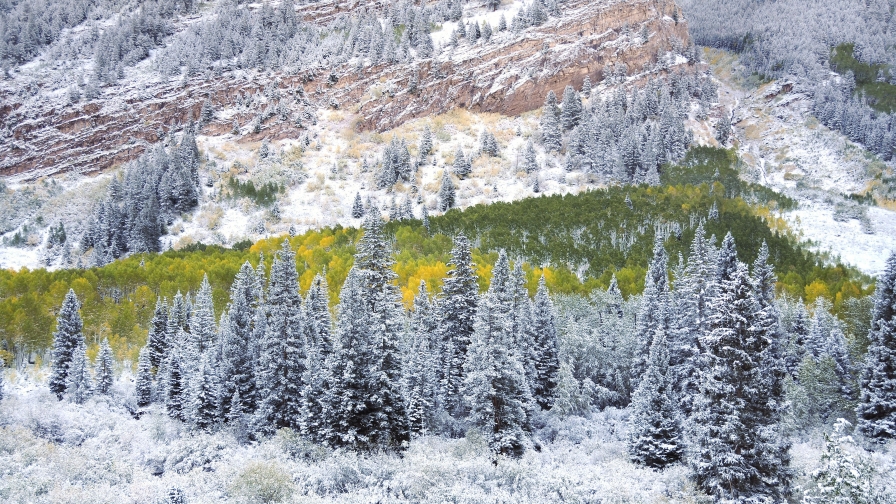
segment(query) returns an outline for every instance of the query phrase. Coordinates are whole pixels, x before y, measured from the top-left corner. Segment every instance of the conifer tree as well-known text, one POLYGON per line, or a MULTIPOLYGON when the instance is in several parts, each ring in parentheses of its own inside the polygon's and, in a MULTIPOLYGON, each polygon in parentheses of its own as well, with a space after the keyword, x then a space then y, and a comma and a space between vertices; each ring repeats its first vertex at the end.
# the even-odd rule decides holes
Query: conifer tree
POLYGON ((2 401, 4 397, 4 392, 5 368, 5 363, 3 359, 0 359, 0 401, 2 401))
POLYGON ((363 217, 364 213, 364 209, 362 201, 360 195, 360 193, 356 193, 356 196, 353 204, 352 211, 352 218, 359 218, 363 217))
POLYGON ((524 367, 519 355, 514 349, 511 314, 506 305, 507 278, 500 278, 497 265, 494 276, 488 292, 481 299, 476 316, 475 329, 465 365, 464 397, 469 409, 469 421, 485 433, 495 464, 499 455, 518 457, 524 452, 526 435, 530 428, 529 417, 532 401, 524 367))
POLYGON ((424 158, 432 153, 433 146, 432 137, 432 133, 429 126, 427 124, 422 133, 419 148, 419 157, 424 158))
POLYGON ((72 359, 73 353, 77 347, 84 344, 84 337, 82 333, 83 323, 79 313, 80 304, 74 291, 70 289, 65 297, 58 316, 56 328, 54 335, 54 344, 52 352, 53 363, 49 383, 50 392, 56 394, 60 401, 67 388, 69 365, 72 359))
POLYGON ((106 394, 110 392, 114 379, 113 356, 112 351, 107 338, 104 338, 101 344, 95 368, 96 386, 96 391, 101 394, 106 394))
POLYGON ((767 376, 770 340, 764 314, 755 295, 754 286, 746 265, 737 260, 734 243, 729 232, 724 241, 717 262, 714 293, 709 302, 708 331, 700 337, 704 350, 699 392, 690 421, 692 441, 689 451, 689 462, 700 488, 719 499, 765 498, 778 500, 787 492, 791 475, 789 468, 789 444, 781 438, 779 424, 785 409, 776 396, 777 392, 767 376))
POLYGON ((150 354, 151 351, 148 346, 144 346, 139 353, 135 392, 138 407, 144 407, 149 405, 152 401, 152 368, 150 354))
MULTIPOLYGON (((255 398, 255 344, 253 338, 257 282, 256 274, 248 260, 238 272, 231 288, 231 300, 225 318, 222 314, 221 357, 221 384, 223 397, 230 398, 237 396, 240 401, 241 414, 254 412, 255 398)), ((233 402, 228 402, 227 407, 231 407, 233 402)))
POLYGON ((441 379, 441 387, 449 412, 456 413, 462 405, 462 399, 460 391, 464 377, 464 364, 469 346, 474 330, 474 323, 478 302, 478 279, 472 259, 470 242, 462 233, 455 237, 449 265, 448 277, 443 280, 442 301, 439 306, 440 318, 441 350, 443 357, 441 379))
POLYGON ((639 341, 637 352, 632 369, 632 384, 636 387, 647 367, 650 345, 654 335, 658 331, 666 332, 668 328, 669 304, 668 273, 668 257, 664 247, 662 236, 658 233, 655 238, 653 256, 649 265, 645 281, 645 286, 637 321, 635 333, 639 341))
POLYGON ((526 173, 533 173, 537 172, 539 168, 533 143, 530 139, 527 143, 525 150, 523 154, 523 162, 522 167, 526 173))
POLYGON ((534 302, 531 325, 534 336, 532 340, 534 344, 535 370, 535 380, 532 389, 533 397, 542 409, 550 409, 553 405, 556 394, 556 388, 558 383, 559 361, 556 322, 556 318, 553 305, 548 294, 544 274, 540 279, 534 302))
POLYGON ((300 396, 305 362, 304 333, 301 301, 294 254, 288 240, 284 240, 272 264, 266 300, 268 315, 265 334, 261 342, 257 380, 259 406, 256 412, 256 432, 269 434, 278 428, 287 427, 297 428, 300 415, 300 396))
POLYGON ((73 351, 67 374, 66 394, 71 401, 77 404, 83 404, 89 396, 92 389, 91 376, 90 378, 88 361, 86 355, 86 346, 82 341, 73 351))
POLYGON ((168 308, 167 303, 160 297, 158 297, 153 317, 150 323, 149 333, 147 337, 147 344, 149 348, 151 366, 158 368, 161 363, 164 359, 167 353, 167 340, 168 308))
POLYGON ((583 106, 579 95, 571 85, 567 85, 564 91, 563 97, 561 117, 561 123, 564 130, 570 130, 579 124, 581 118, 583 106))
POLYGON ((209 361, 212 352, 207 352, 202 357, 196 373, 192 378, 189 409, 190 415, 190 423, 199 430, 209 430, 217 422, 219 405, 219 391, 216 374, 213 366, 209 361))
POLYGON ((560 150, 561 146, 560 110, 557 104, 557 98, 553 91, 549 91, 543 108, 540 126, 541 130, 543 144, 548 152, 560 150))
POLYGON ((458 147, 453 165, 453 171, 460 179, 464 179, 471 173, 472 169, 470 161, 466 156, 461 148, 458 147))
POLYGON ((206 352, 215 345, 215 341, 216 333, 214 307, 212 295, 212 290, 208 279, 208 275, 204 274, 201 284, 193 305, 193 310, 189 322, 190 334, 191 354, 197 358, 206 352))
POLYGON ((449 172, 445 169, 442 179, 438 195, 439 201, 439 210, 445 212, 455 206, 455 186, 451 179, 449 172))
POLYGON ((304 435, 318 442, 326 441, 327 423, 327 385, 330 381, 327 365, 333 352, 333 342, 331 334, 331 319, 328 303, 329 295, 325 277, 319 273, 313 281, 305 302, 305 330, 306 352, 305 369, 302 382, 299 428, 304 435))
POLYGON ((165 363, 166 375, 161 378, 165 380, 165 404, 168 415, 179 420, 185 420, 184 407, 188 378, 187 374, 183 372, 183 365, 182 348, 186 334, 181 330, 178 338, 175 342, 175 346, 171 349, 165 363))
POLYGON ((629 454, 634 461, 650 467, 662 468, 679 460, 682 456, 684 446, 678 411, 673 398, 674 392, 669 369, 669 356, 664 333, 660 329, 654 333, 647 369, 644 376, 633 395, 631 413, 629 418, 628 445, 629 454))
POLYGON ((869 438, 881 441, 896 438, 896 253, 891 253, 886 263, 885 269, 877 282, 869 336, 870 344, 865 359, 864 369, 861 381, 861 398, 856 410, 859 431, 869 438))
POLYGON ((414 300, 409 336, 410 342, 406 357, 402 381, 404 391, 409 428, 412 434, 424 434, 433 428, 438 399, 438 375, 439 367, 437 345, 434 349, 433 344, 438 344, 438 327, 433 304, 429 297, 425 281, 421 281, 418 293, 414 300))

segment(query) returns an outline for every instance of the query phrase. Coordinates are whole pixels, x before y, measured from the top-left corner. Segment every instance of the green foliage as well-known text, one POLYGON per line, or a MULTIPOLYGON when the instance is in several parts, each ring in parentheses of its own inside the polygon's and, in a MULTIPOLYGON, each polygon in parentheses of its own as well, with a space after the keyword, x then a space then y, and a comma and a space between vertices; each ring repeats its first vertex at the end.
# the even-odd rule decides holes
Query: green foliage
POLYGON ((235 177, 231 177, 226 184, 232 199, 247 198, 258 206, 270 206, 276 201, 277 195, 286 191, 283 185, 272 182, 268 182, 263 184, 256 188, 255 184, 250 180, 246 182, 242 182, 235 177))
MULTIPOLYGON (((673 231, 664 243, 674 264, 679 253, 686 255, 698 221, 706 218, 714 203, 719 209, 719 219, 705 222, 706 233, 719 239, 731 230, 744 261, 752 262, 763 240, 767 241, 779 279, 778 289, 800 299, 823 294, 833 299, 835 312, 872 289, 870 279, 842 265, 822 265, 818 257, 796 245, 792 237, 773 231, 744 196, 767 203, 788 201, 774 193, 754 191, 731 175, 736 158, 727 150, 697 148, 685 160, 693 171, 704 174, 702 179, 681 167, 669 167, 664 175, 673 185, 663 187, 633 186, 608 188, 574 195, 545 196, 508 203, 481 205, 430 218, 430 233, 416 219, 389 223, 384 229, 394 240, 395 269, 405 304, 410 304, 422 279, 436 293, 447 272, 453 236, 462 231, 471 241, 481 290, 485 290, 499 249, 505 249, 513 262, 522 260, 529 292, 534 293, 543 272, 551 293, 586 293, 598 287, 606 289, 614 273, 624 296, 641 292, 653 244, 655 225, 662 229, 681 228, 680 238, 673 231), (705 174, 714 175, 717 167, 721 181, 706 182, 705 174), (627 194, 632 202, 631 210, 625 202, 627 194), (724 182, 739 188, 730 191, 724 182)), ((138 254, 99 268, 83 270, 0 270, 0 344, 16 355, 49 348, 57 310, 69 288, 73 288, 82 304, 83 329, 92 356, 102 338, 107 337, 117 358, 136 362, 139 349, 144 343, 157 296, 172 298, 178 290, 184 293, 197 290, 204 274, 209 275, 216 316, 225 308, 232 279, 246 259, 256 265, 262 251, 269 262, 284 238, 276 237, 254 243, 243 241, 230 248, 197 244, 160 254, 138 254)), ((360 230, 335 226, 289 238, 296 260, 301 290, 306 291, 317 273, 325 274, 330 290, 331 307, 336 305, 337 294, 353 262, 360 230)))
POLYGON ((851 70, 856 78, 856 94, 865 93, 870 106, 879 111, 890 113, 896 111, 896 85, 877 81, 878 73, 882 71, 886 73, 888 69, 885 64, 872 64, 861 62, 854 57, 854 43, 839 44, 833 49, 831 59, 831 66, 839 73, 843 74, 851 70))

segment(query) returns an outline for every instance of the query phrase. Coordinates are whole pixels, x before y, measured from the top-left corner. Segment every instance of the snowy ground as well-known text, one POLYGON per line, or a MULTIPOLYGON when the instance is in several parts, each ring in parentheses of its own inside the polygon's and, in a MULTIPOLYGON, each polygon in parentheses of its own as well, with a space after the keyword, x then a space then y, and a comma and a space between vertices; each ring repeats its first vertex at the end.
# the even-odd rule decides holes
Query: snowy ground
MULTIPOLYGON (((881 272, 887 255, 896 249, 896 212, 875 206, 866 207, 871 233, 864 232, 858 220, 835 221, 833 217, 836 207, 845 203, 843 195, 862 194, 874 184, 874 173, 891 168, 840 134, 821 125, 811 114, 812 98, 800 85, 784 79, 761 84, 751 81, 754 77, 745 77, 735 54, 724 51, 706 50, 704 57, 711 64, 714 74, 720 81, 719 95, 722 108, 732 113, 735 132, 733 142, 745 166, 742 172, 744 178, 768 186, 789 196, 800 203, 799 209, 783 215, 792 229, 810 243, 812 249, 836 257, 868 274, 875 275, 881 272)), ((694 128, 701 142, 715 144, 711 130, 694 128)))
MULTIPOLYGON (((403 456, 382 453, 366 456, 307 443, 288 430, 260 443, 240 444, 229 430, 210 434, 192 432, 155 406, 136 420, 121 404, 133 402, 133 377, 126 369, 110 396, 94 397, 81 406, 58 400, 46 389, 46 374, 31 369, 24 373, 7 372, 6 398, 0 404, 0 501, 14 503, 159 503, 174 489, 182 490, 189 503, 222 502, 449 502, 464 503, 631 502, 635 503, 710 502, 695 489, 685 465, 677 464, 658 472, 628 462, 625 445, 627 410, 610 409, 584 417, 573 416, 564 419, 548 414, 539 418, 534 438, 541 450, 529 449, 520 461, 504 460, 492 466, 483 438, 474 431, 459 440, 430 436, 415 439, 403 456)), ((795 502, 813 485, 807 476, 818 467, 823 446, 821 433, 815 432, 794 438, 792 467, 796 470, 795 502)), ((896 444, 870 453, 851 447, 854 456, 872 463, 877 473, 877 488, 892 492, 896 473, 896 444)))

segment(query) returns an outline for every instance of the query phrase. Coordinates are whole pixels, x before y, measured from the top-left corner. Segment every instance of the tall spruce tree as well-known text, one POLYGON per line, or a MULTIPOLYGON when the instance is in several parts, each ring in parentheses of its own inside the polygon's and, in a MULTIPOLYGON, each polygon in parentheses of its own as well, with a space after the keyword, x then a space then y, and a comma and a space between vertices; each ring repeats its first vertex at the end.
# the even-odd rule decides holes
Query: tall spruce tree
POLYGON ((548 92, 542 112, 541 121, 540 125, 543 145, 548 152, 553 151, 559 151, 561 147, 561 130, 559 118, 560 114, 556 96, 552 90, 548 92))
POLYGON ((455 206, 455 200, 456 196, 455 191, 455 187, 448 170, 445 170, 441 182, 440 188, 438 193, 439 207, 440 211, 445 212, 455 206))
POLYGON ((52 353, 53 362, 49 384, 50 391, 55 394, 60 401, 66 391, 69 366, 75 349, 84 344, 83 323, 79 313, 80 305, 74 290, 70 289, 65 297, 58 316, 56 328, 54 335, 54 343, 52 353))
POLYGON ((113 384, 114 379, 113 354, 107 338, 104 338, 101 344, 95 367, 96 387, 96 392, 103 394, 109 393, 113 384))
POLYGON ((425 281, 421 281, 417 296, 415 297, 411 317, 409 340, 402 381, 404 392, 409 428, 412 434, 425 434, 433 428, 438 400, 438 385, 439 357, 438 346, 438 325, 434 311, 435 307, 429 296, 425 281))
POLYGON ((531 325, 534 335, 533 339, 534 347, 535 380, 532 389, 533 398, 542 409, 550 409, 553 405, 556 394, 560 364, 559 359, 556 322, 556 317, 553 304, 548 294, 544 274, 540 279, 534 302, 531 325))
POLYGON ((147 338, 149 349, 151 366, 157 368, 164 359, 167 353, 167 339, 168 309, 167 302, 158 296, 153 317, 151 320, 149 331, 147 338))
POLYGON ((149 346, 144 346, 139 353, 138 364, 135 387, 136 402, 138 407, 144 407, 149 405, 152 401, 153 392, 152 385, 153 387, 152 367, 150 354, 151 352, 149 346))
POLYGON ((729 233, 725 239, 717 261, 715 288, 709 303, 708 331, 700 337, 704 351, 699 392, 690 421, 692 438, 688 460, 700 488, 719 499, 763 498, 777 500, 787 493, 791 476, 789 468, 789 444, 781 439, 779 424, 785 407, 776 401, 776 391, 771 387, 767 376, 770 339, 766 317, 755 295, 754 286, 746 265, 738 261, 733 239, 729 233))
POLYGON ((654 244, 653 256, 649 265, 645 280, 645 286, 638 315, 635 333, 639 343, 632 369, 632 385, 636 387, 647 367, 650 347, 654 334, 658 331, 665 333, 668 329, 669 308, 668 267, 668 257, 664 247, 662 236, 657 233, 654 244))
POLYGON ((570 130, 579 124, 582 114, 583 108, 581 99, 579 95, 571 85, 567 85, 564 91, 562 104, 561 123, 564 130, 570 130))
POLYGON ((442 372, 440 377, 442 393, 449 412, 455 413, 462 409, 463 401, 461 389, 464 378, 464 364, 469 346, 474 330, 474 324, 478 301, 478 279, 472 259, 470 242, 462 233, 455 237, 450 260, 448 264, 451 268, 443 282, 442 293, 442 301, 439 305, 440 315, 441 352, 443 357, 442 372))
POLYGON ((68 368, 66 388, 66 394, 71 401, 77 404, 83 404, 89 396, 92 390, 92 381, 90 376, 88 360, 86 354, 86 345, 82 342, 73 350, 71 360, 68 368))
POLYGON ((352 218, 359 218, 363 217, 365 212, 363 204, 360 195, 360 193, 356 193, 356 196, 352 208, 352 218))
POLYGON ((674 398, 674 394, 669 365, 669 355, 663 330, 656 330, 653 336, 647 370, 633 395, 628 431, 628 450, 633 461, 651 467, 662 468, 681 459, 684 449, 684 442, 680 421, 680 416, 674 398))
POLYGON ((361 432, 371 447, 375 446, 396 448, 409 439, 409 434, 400 384, 401 370, 399 343, 403 330, 403 310, 399 288, 394 282, 397 276, 392 269, 391 246, 384 235, 382 218, 370 214, 364 224, 364 233, 358 244, 354 267, 357 273, 367 313, 369 332, 364 346, 365 352, 361 359, 366 380, 361 394, 365 405, 361 432))
POLYGON ((207 274, 205 274, 200 285, 200 288, 196 295, 193 305, 192 315, 189 320, 191 351, 197 358, 214 346, 216 334, 214 304, 212 296, 212 291, 207 274))
POLYGON ((256 414, 255 431, 269 434, 278 428, 287 427, 298 428, 300 418, 302 381, 305 364, 304 323, 294 254, 288 240, 284 240, 272 264, 266 300, 268 315, 265 334, 261 343, 257 381, 259 404, 256 414))
POLYGON ((328 302, 328 290, 325 277, 319 274, 315 277, 306 299, 306 311, 305 330, 306 352, 305 372, 302 378, 300 425, 301 432, 309 438, 319 442, 326 441, 325 433, 327 429, 327 384, 331 382, 326 364, 330 361, 333 350, 333 341, 331 333, 331 319, 328 302))
MULTIPOLYGON (((223 397, 230 398, 237 396, 240 401, 240 413, 253 413, 255 408, 256 389, 255 378, 255 341, 252 334, 254 329, 257 281, 256 273, 247 260, 236 275, 231 289, 230 304, 226 313, 226 320, 222 320, 221 349, 221 384, 223 397)), ((226 408, 232 407, 232 402, 228 402, 226 408)))
POLYGON ((184 407, 187 397, 187 388, 189 380, 189 374, 184 371, 185 364, 184 349, 187 343, 187 335, 184 331, 180 330, 171 347, 165 362, 165 374, 161 379, 165 380, 165 406, 169 416, 181 420, 186 420, 184 413, 184 407))
POLYGON ((870 345, 865 359, 864 370, 861 381, 861 398, 856 410, 858 421, 858 429, 867 437, 881 441, 896 438, 896 253, 891 253, 886 263, 885 270, 877 281, 874 307, 872 311, 871 328, 869 335, 870 345))
POLYGON ((497 263, 489 290, 482 298, 477 309, 475 329, 465 365, 464 396, 469 409, 469 421, 484 432, 488 440, 495 464, 499 455, 518 457, 524 453, 526 433, 531 429, 529 415, 532 405, 532 399, 523 362, 516 350, 512 326, 512 313, 508 306, 506 293, 510 274, 505 255, 502 250, 499 261, 504 257, 503 266, 497 263))
POLYGON ((219 388, 214 367, 210 361, 212 352, 206 352, 202 357, 196 373, 192 376, 189 409, 189 420, 193 427, 200 430, 209 430, 218 422, 219 398, 219 388))

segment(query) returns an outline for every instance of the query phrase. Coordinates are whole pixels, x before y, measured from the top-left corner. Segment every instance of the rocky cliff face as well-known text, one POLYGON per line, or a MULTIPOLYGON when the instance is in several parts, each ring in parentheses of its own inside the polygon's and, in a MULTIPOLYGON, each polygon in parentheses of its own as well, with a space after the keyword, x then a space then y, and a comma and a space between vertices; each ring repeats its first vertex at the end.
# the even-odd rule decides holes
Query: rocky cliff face
MULTIPOLYGON (((444 47, 435 58, 414 63, 360 67, 350 63, 333 69, 323 68, 297 75, 228 73, 218 77, 173 82, 148 79, 103 90, 102 97, 89 103, 69 104, 65 93, 45 91, 34 85, 26 88, 14 81, 5 83, 0 91, 0 175, 25 180, 65 171, 96 172, 133 159, 169 132, 199 118, 203 102, 209 101, 216 111, 215 119, 203 126, 205 135, 234 135, 234 141, 252 141, 300 136, 320 108, 338 107, 356 114, 355 128, 387 130, 413 118, 444 112, 456 107, 514 115, 541 107, 548 89, 560 95, 567 84, 579 88, 587 75, 593 84, 638 79, 651 73, 662 72, 689 44, 687 27, 676 4, 663 0, 571 0, 563 4, 561 14, 538 27, 498 33, 488 42, 444 47)), ((301 13, 309 21, 323 21, 354 7, 344 2, 320 2, 304 7, 301 13)))

